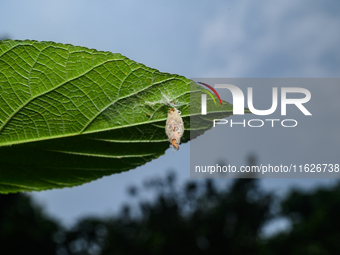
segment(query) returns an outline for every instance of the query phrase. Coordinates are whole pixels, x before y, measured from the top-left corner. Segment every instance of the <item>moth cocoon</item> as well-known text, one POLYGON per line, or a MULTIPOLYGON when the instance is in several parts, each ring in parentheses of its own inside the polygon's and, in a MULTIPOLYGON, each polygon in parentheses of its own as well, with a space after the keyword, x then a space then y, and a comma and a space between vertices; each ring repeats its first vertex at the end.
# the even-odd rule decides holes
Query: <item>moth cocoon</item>
POLYGON ((180 115, 178 110, 175 108, 171 108, 168 113, 168 118, 167 118, 165 130, 169 140, 174 149, 177 150, 179 149, 180 140, 183 135, 184 131, 184 126, 183 121, 180 115))

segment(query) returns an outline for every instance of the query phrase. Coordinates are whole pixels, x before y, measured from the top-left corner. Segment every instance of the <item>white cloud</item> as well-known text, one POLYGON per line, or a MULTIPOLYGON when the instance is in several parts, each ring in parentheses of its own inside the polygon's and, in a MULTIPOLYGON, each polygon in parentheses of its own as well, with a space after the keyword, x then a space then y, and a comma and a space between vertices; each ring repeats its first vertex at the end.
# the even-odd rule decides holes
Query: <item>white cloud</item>
POLYGON ((340 35, 338 31, 340 23, 340 18, 314 6, 295 1, 275 2, 266 1, 261 4, 255 3, 246 6, 244 2, 240 2, 230 10, 227 6, 221 7, 219 11, 206 22, 201 31, 200 46, 197 68, 201 70, 207 70, 209 76, 235 77, 256 76, 304 77, 337 76, 340 70, 325 64, 329 55, 339 63, 340 57, 338 45, 340 45, 340 35))

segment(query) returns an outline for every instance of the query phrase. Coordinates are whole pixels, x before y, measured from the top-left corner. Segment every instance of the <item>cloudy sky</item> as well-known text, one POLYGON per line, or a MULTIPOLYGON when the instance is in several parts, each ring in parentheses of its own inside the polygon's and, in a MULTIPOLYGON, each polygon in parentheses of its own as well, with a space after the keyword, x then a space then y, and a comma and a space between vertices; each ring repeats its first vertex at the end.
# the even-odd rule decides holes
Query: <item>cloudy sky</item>
MULTIPOLYGON (((260 1, 205 1, 201 0, 173 1, 138 1, 134 0, 114 1, 63 0, 55 1, 45 0, 17 1, 3 0, 0 3, 0 36, 15 39, 29 39, 67 43, 105 51, 118 52, 136 61, 164 72, 181 74, 189 78, 197 77, 202 78, 225 77, 239 78, 252 77, 265 77, 280 78, 303 77, 316 78, 339 77, 340 69, 340 15, 340 1, 292 0, 277 2, 264 0, 260 1)), ((127 201, 126 188, 130 185, 139 185, 145 180, 154 176, 164 176, 168 169, 174 169, 181 182, 189 179, 189 144, 184 144, 176 154, 169 149, 164 156, 132 171, 104 178, 78 187, 34 193, 31 194, 37 201, 46 205, 46 211, 66 224, 72 224, 77 217, 87 215, 103 215, 117 211, 123 201, 127 201)), ((328 184, 331 180, 300 180, 289 179, 278 182, 263 181, 263 186, 280 192, 292 184, 310 188, 318 183, 328 184)), ((243 162, 249 153, 255 153, 266 163, 265 153, 248 149, 245 145, 237 159, 243 162)))

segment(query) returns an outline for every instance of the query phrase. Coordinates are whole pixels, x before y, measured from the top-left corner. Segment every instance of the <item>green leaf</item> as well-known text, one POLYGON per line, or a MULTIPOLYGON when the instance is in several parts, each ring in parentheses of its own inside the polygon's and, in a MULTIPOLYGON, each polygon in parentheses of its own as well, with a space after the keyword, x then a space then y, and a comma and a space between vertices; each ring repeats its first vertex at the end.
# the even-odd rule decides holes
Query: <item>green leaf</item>
MULTIPOLYGON (((130 170, 162 155, 169 146, 164 129, 168 110, 172 107, 169 102, 174 101, 181 113, 186 129, 181 142, 190 140, 190 116, 200 116, 200 104, 190 105, 190 102, 199 102, 202 92, 196 84, 183 76, 163 73, 131 60, 117 53, 103 52, 83 47, 47 42, 6 40, 0 43, 0 193, 37 190, 78 185, 114 173, 130 170)), ((214 105, 213 100, 208 100, 209 114, 199 118, 199 123, 192 132, 196 137, 211 127, 211 119, 230 116, 233 107, 225 102, 223 107, 214 105)))

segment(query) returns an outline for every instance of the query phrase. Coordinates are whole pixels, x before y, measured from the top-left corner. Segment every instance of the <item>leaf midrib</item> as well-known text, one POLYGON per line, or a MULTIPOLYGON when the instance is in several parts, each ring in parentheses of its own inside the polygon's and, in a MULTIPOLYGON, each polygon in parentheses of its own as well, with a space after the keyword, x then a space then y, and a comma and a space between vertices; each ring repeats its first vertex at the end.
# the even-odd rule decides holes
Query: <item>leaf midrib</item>
MULTIPOLYGON (((74 133, 70 134, 64 134, 51 137, 44 137, 37 139, 38 138, 33 139, 8 142, 0 144, 0 147, 18 144, 22 144, 25 143, 42 141, 52 139, 64 138, 79 135, 79 133, 74 133)), ((90 134, 103 132, 112 130, 125 128, 129 127, 138 126, 144 124, 153 124, 164 121, 168 118, 166 117, 152 121, 151 120, 143 122, 136 123, 128 125, 112 127, 99 130, 95 130, 84 132, 82 133, 85 134, 90 134)), ((188 117, 202 115, 199 113, 195 114, 191 114, 189 113, 181 116, 184 117, 188 117)), ((194 90, 196 91, 186 92, 178 96, 179 97, 188 93, 199 92, 201 92, 198 90, 194 90)), ((227 113, 225 112, 227 111, 216 111, 213 113, 227 113)), ((227 112, 233 112, 232 111, 232 110, 228 111, 227 112)))

